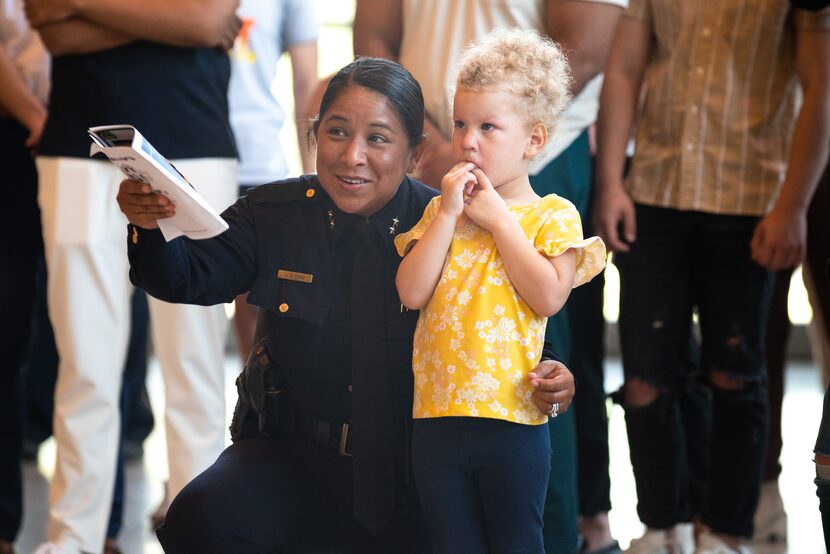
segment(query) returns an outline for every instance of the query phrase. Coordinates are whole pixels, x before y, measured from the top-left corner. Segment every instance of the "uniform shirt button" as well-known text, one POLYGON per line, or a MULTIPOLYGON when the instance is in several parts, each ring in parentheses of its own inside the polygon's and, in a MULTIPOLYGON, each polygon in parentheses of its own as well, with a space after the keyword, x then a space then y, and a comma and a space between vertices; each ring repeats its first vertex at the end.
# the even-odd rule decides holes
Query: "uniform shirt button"
POLYGON ((289 305, 286 303, 281 303, 278 308, 278 310, 282 313, 286 313, 289 309, 289 305))
POLYGON ((312 188, 310 188, 306 190, 306 194, 305 192, 307 198, 313 198, 316 194, 316 190, 312 188))

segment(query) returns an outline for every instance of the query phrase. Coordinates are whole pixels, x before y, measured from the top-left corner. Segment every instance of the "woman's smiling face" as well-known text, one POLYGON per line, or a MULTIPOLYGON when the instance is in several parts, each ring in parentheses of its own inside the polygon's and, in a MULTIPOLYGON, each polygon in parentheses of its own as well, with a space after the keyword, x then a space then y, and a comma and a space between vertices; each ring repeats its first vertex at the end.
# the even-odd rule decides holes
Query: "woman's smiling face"
POLYGON ((339 95, 322 115, 317 130, 317 172, 320 184, 342 211, 367 217, 379 210, 394 196, 405 174, 415 168, 421 144, 413 148, 397 113, 384 96, 356 84, 350 84, 339 95))

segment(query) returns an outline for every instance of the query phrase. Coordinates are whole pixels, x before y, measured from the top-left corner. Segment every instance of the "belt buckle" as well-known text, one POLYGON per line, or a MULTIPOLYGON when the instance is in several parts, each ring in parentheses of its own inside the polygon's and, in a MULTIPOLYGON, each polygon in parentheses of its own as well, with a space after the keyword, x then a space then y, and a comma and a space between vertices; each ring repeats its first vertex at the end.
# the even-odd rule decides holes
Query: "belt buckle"
POLYGON ((347 450, 348 444, 349 427, 349 423, 343 423, 341 429, 339 445, 339 455, 346 457, 352 457, 352 453, 347 450))

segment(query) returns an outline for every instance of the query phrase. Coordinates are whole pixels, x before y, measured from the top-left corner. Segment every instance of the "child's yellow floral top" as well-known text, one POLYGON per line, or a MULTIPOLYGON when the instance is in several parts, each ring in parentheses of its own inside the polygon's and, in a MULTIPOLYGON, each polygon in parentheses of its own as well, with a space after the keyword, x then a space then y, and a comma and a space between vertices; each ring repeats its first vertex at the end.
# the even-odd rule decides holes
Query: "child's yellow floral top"
MULTIPOLYGON (((492 418, 527 424, 542 424, 548 418, 536 409, 531 400, 532 388, 525 377, 540 361, 547 318, 538 315, 519 297, 507 275, 492 235, 464 215, 459 218, 441 277, 431 299, 419 315, 414 338, 413 365, 415 386, 413 418, 464 416, 492 418)), ((511 214, 516 218, 538 251, 552 258, 572 248, 577 249, 575 287, 588 281, 600 272, 605 264, 605 246, 597 236, 583 240, 580 217, 572 203, 555 195, 550 195, 529 204, 509 207, 511 214)), ((435 197, 428 206, 422 218, 410 231, 397 237, 395 243, 399 254, 404 255, 410 243, 420 238, 438 212, 441 197, 435 197)))

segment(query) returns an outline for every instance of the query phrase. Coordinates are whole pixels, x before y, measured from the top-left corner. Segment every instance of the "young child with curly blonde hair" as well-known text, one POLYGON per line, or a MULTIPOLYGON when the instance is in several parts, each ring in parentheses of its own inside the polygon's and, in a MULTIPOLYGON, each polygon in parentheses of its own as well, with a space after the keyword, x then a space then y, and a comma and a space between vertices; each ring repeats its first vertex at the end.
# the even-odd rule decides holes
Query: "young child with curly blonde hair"
POLYGON ((551 449, 546 419, 556 416, 556 405, 545 415, 531 403, 532 383, 526 376, 540 360, 546 320, 563 306, 572 288, 590 280, 604 267, 605 247, 597 236, 583 241, 579 214, 570 202, 553 194, 541 198, 532 191, 528 175, 528 162, 542 150, 559 114, 569 101, 570 76, 565 56, 557 45, 532 31, 496 31, 465 51, 460 61, 452 116, 454 123, 452 146, 457 163, 442 179, 440 196, 430 202, 420 223, 394 241, 403 256, 396 280, 401 300, 408 308, 421 310, 414 337, 413 368, 415 378, 413 452, 415 479, 436 552, 543 552, 542 519, 551 449))

